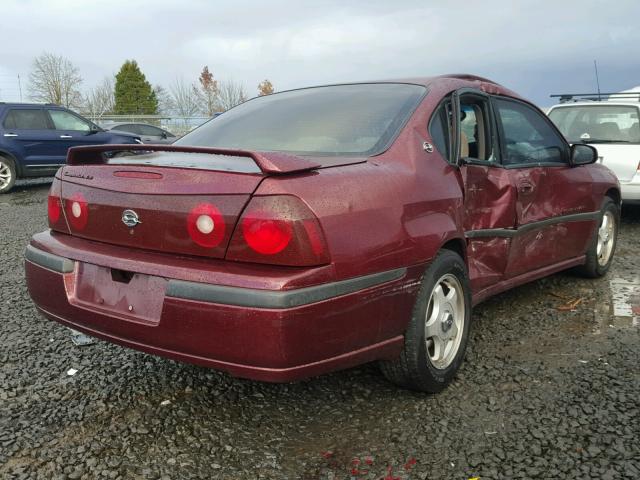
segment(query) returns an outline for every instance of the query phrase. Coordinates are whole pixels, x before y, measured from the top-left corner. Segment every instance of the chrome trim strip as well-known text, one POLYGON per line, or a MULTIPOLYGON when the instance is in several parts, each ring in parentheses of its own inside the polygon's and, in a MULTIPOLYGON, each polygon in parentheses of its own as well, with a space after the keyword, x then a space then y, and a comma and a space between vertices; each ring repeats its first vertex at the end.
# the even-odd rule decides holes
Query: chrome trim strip
POLYGON ((539 221, 526 224, 514 229, 504 228, 469 230, 465 232, 465 237, 468 238, 495 237, 512 238, 519 235, 548 226, 560 223, 594 220, 597 220, 602 213, 598 211, 594 212, 589 212, 572 214, 554 217, 539 221))
POLYGON ((257 308, 276 309, 291 308, 318 302, 375 286, 401 278, 407 273, 406 267, 393 270, 349 279, 320 285, 285 291, 278 291, 244 288, 200 283, 178 280, 169 280, 165 296, 191 300, 222 304, 257 308))
POLYGON ((27 165, 24 167, 29 168, 57 168, 67 165, 63 163, 64 164, 35 164, 27 165))
POLYGON ((39 250, 29 244, 25 251, 25 259, 39 266, 61 273, 69 273, 73 271, 75 262, 71 260, 39 250))

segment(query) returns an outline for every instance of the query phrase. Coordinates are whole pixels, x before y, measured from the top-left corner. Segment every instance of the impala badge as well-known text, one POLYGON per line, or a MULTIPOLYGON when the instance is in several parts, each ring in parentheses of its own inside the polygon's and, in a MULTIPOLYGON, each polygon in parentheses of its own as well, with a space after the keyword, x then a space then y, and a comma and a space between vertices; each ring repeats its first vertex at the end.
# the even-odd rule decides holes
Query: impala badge
POLYGON ((139 219, 138 215, 135 211, 128 209, 127 209, 123 211, 122 216, 122 222, 128 227, 132 228, 136 226, 137 224, 142 223, 139 219))

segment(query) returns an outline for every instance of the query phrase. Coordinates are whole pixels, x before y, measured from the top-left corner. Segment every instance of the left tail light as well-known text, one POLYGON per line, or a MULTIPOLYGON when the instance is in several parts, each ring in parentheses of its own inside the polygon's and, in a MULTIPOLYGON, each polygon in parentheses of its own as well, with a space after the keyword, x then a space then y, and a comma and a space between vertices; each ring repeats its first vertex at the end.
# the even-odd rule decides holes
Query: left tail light
POLYGON ((226 255, 226 260, 231 260, 291 266, 313 266, 329 263, 329 255, 326 241, 317 217, 299 198, 287 195, 275 195, 273 196, 253 197, 241 217, 235 230, 226 255))
POLYGON ((69 232, 66 222, 63 210, 63 205, 61 197, 61 182, 55 177, 49 192, 47 201, 48 211, 48 221, 49 227, 53 230, 59 231, 67 233, 69 232))

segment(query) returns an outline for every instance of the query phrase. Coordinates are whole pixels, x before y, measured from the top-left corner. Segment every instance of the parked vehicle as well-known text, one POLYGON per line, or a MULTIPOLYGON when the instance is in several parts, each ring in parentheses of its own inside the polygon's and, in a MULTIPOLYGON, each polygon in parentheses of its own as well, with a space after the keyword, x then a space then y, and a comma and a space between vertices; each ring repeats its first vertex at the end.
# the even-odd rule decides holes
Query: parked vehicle
MULTIPOLYGON (((587 94, 591 99, 556 105, 549 110, 548 115, 571 144, 581 143, 597 146, 600 161, 614 172, 620 181, 622 201, 640 201, 640 133, 638 93, 622 93, 620 94, 607 94, 607 100, 598 100, 598 94, 587 94)), ((563 95, 564 102, 584 96, 563 95)))
POLYGON ((7 193, 12 189, 17 178, 30 177, 52 176, 65 162, 68 148, 81 145, 116 144, 127 144, 140 143, 139 137, 127 133, 107 132, 83 117, 61 106, 51 105, 16 103, 0 103, 0 193, 7 193))
POLYGON ((385 376, 402 386, 435 393, 449 383, 462 363, 469 334, 472 306, 494 294, 573 266, 592 278, 606 274, 612 261, 619 224, 620 187, 612 172, 596 162, 597 152, 591 145, 569 144, 542 111, 500 85, 471 75, 450 75, 419 80, 333 85, 282 92, 252 99, 197 129, 170 146, 136 145, 131 156, 104 155, 114 147, 74 147, 52 186, 49 201, 50 230, 34 235, 26 251, 26 282, 37 308, 48 318, 88 334, 151 353, 227 371, 238 376, 267 381, 291 381, 379 359, 385 376))
POLYGON ((106 130, 127 132, 139 136, 143 143, 164 144, 172 144, 178 137, 167 130, 152 125, 141 123, 110 123, 102 125, 106 130))

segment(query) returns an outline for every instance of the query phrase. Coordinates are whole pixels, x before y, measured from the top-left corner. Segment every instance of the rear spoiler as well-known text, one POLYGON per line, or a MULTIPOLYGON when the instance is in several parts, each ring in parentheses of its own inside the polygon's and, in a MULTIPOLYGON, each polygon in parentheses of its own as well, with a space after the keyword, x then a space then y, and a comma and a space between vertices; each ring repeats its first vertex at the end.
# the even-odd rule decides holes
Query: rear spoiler
POLYGON ((107 159, 104 154, 108 152, 131 151, 196 153, 247 157, 253 159, 262 172, 266 174, 282 174, 310 170, 321 167, 321 164, 299 156, 277 152, 263 152, 243 150, 167 145, 141 144, 105 144, 107 145, 73 147, 68 150, 67 159, 67 165, 97 165, 106 163, 107 159))

